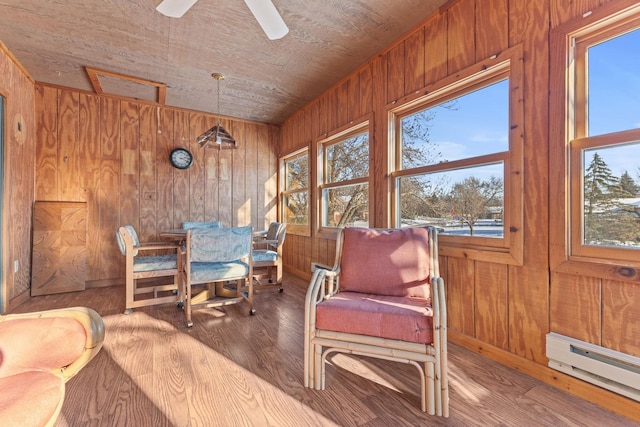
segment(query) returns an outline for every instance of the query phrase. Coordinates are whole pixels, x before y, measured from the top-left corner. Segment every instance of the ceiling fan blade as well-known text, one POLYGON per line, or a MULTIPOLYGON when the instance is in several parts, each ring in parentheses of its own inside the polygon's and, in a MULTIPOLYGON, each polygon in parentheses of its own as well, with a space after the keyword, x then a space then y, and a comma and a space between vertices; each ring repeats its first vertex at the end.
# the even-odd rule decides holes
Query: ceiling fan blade
POLYGON ((270 0, 244 0, 247 5, 266 34, 270 40, 275 40, 281 38, 288 33, 289 29, 273 4, 270 0))
POLYGON ((183 16, 198 0, 163 0, 156 8, 157 11, 166 16, 174 18, 179 18, 183 16))

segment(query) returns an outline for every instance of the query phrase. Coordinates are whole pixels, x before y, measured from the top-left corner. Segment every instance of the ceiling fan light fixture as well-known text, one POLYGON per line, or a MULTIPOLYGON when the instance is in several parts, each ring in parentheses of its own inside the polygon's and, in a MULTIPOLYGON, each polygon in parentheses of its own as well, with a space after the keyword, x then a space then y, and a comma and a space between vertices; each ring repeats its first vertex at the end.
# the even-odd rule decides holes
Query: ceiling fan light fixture
POLYGON ((212 76, 217 82, 217 111, 218 117, 217 124, 202 134, 196 139, 201 148, 206 148, 213 140, 219 149, 233 149, 237 148, 236 140, 221 126, 220 107, 220 81, 226 77, 221 73, 213 73, 212 76))
POLYGON ((163 0, 156 8, 156 10, 167 17, 178 18, 182 17, 198 0, 184 0, 180 1, 172 0, 163 0))
POLYGON ((285 36, 289 31, 289 30, 286 24, 271 1, 272 0, 244 0, 267 36, 271 40, 276 40, 285 36))

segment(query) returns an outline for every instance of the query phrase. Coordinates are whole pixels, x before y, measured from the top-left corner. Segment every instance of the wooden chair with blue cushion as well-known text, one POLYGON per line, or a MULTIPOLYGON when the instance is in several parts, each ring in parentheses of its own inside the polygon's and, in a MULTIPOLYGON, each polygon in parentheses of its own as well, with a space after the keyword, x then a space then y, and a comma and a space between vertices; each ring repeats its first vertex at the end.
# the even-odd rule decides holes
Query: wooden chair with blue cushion
POLYGON ((272 222, 267 230, 254 233, 253 254, 253 260, 254 278, 256 279, 255 290, 266 289, 277 289, 281 292, 283 291, 282 282, 283 273, 282 256, 283 245, 286 234, 286 224, 278 222, 272 222), (265 277, 268 282, 262 282, 265 277))
POLYGON ((188 327, 193 326, 192 315, 192 309, 204 307, 216 307, 243 302, 248 305, 250 314, 254 314, 253 300, 252 251, 252 226, 213 229, 203 228, 187 229, 186 243, 183 249, 184 262, 182 263, 180 295, 184 302, 183 306, 188 327), (193 285, 204 285, 205 289, 192 297, 192 289, 193 285))
POLYGON ((383 230, 351 227, 339 230, 336 246, 336 260, 333 267, 312 266, 314 271, 305 300, 304 385, 319 390, 325 389, 325 366, 328 355, 337 352, 368 356, 411 364, 420 372, 422 410, 428 413, 448 417, 449 408, 447 361, 446 309, 443 279, 439 278, 437 239, 437 230, 432 227, 425 227, 383 230))
POLYGON ((178 301, 179 259, 178 254, 180 246, 172 242, 151 242, 141 243, 134 228, 130 225, 123 225, 116 232, 117 241, 121 252, 125 257, 126 269, 126 303, 125 314, 130 314, 133 308, 178 301), (152 279, 150 283, 139 283, 139 279, 152 279), (158 283, 159 278, 166 278, 163 283, 158 283), (157 251, 169 252, 165 254, 157 254, 157 251), (140 295, 146 295, 146 298, 139 298, 140 295), (151 255, 142 256, 145 252, 151 255))

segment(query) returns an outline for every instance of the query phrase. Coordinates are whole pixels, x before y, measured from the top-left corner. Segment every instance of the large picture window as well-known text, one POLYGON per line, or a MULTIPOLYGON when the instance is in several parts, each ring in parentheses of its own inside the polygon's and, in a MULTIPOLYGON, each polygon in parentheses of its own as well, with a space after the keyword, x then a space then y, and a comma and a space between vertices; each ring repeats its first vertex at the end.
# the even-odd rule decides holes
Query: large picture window
POLYGON ((319 147, 319 197, 320 223, 321 227, 369 226, 369 133, 368 122, 365 122, 320 142, 319 147))
POLYGON ((601 262, 637 260, 640 255, 640 128, 640 56, 635 54, 640 44, 640 16, 631 17, 581 31, 572 36, 570 56, 574 58, 569 78, 569 119, 568 128, 570 155, 570 255, 579 259, 601 262))
POLYGON ((423 224, 430 224, 439 227, 442 234, 503 238, 504 234, 504 171, 509 152, 508 136, 509 130, 509 83, 506 72, 465 89, 454 95, 435 100, 426 108, 398 117, 398 128, 400 145, 399 168, 403 173, 397 178, 399 214, 396 219, 401 227, 423 224))
POLYGON ((425 90, 426 94, 390 109, 393 127, 394 143, 391 149, 392 224, 396 227, 431 225, 439 229, 442 255, 521 265, 523 261, 523 182, 522 178, 523 158, 523 107, 520 101, 522 84, 521 47, 515 46, 500 54, 478 63, 425 90))
POLYGON ((281 196, 282 208, 282 221, 287 224, 288 233, 308 235, 310 230, 309 211, 309 159, 308 150, 305 149, 285 157, 281 161, 281 173, 282 181, 281 186, 283 189, 281 196))

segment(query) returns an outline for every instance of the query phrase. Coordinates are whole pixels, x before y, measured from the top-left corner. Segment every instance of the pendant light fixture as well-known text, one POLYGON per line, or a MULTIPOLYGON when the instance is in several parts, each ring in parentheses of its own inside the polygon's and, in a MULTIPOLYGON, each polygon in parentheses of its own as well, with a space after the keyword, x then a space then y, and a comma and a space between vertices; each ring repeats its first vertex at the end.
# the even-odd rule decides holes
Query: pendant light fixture
POLYGON ((217 114, 218 116, 217 125, 211 128, 198 137, 197 142, 203 149, 213 141, 218 148, 219 149, 233 149, 237 148, 237 144, 234 138, 221 126, 220 105, 220 81, 225 79, 224 74, 218 73, 213 73, 212 76, 217 82, 217 114))

